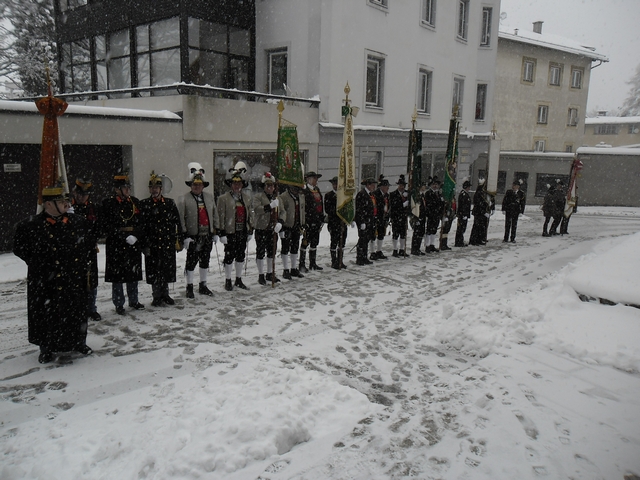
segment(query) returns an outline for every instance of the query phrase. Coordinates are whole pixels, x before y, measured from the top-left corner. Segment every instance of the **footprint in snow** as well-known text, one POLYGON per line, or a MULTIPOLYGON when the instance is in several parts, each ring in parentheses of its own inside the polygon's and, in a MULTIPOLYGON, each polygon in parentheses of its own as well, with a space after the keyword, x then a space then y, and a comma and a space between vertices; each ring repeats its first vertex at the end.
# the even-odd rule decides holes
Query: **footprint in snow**
POLYGON ((513 412, 522 425, 528 437, 534 440, 536 440, 539 434, 539 432, 535 425, 531 420, 524 416, 525 415, 521 412, 517 410, 513 412))

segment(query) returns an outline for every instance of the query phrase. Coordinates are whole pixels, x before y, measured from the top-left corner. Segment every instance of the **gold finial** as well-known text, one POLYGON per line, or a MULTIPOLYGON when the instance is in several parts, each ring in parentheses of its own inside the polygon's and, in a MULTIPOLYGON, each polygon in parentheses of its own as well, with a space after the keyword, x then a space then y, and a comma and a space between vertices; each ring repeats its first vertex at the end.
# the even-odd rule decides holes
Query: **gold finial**
POLYGON ((414 104, 414 111, 411 118, 412 118, 412 123, 414 123, 414 125, 416 121, 418 116, 417 109, 417 108, 414 104))
POLYGON ((350 92, 350 87, 348 83, 348 81, 344 89, 344 93, 348 96, 348 95, 350 92))
POLYGON ((281 100, 278 102, 277 109, 280 115, 282 115, 282 113, 284 110, 285 109, 283 100, 281 100))
POLYGON ((458 117, 459 108, 459 104, 455 104, 453 110, 453 115, 454 117, 458 117))

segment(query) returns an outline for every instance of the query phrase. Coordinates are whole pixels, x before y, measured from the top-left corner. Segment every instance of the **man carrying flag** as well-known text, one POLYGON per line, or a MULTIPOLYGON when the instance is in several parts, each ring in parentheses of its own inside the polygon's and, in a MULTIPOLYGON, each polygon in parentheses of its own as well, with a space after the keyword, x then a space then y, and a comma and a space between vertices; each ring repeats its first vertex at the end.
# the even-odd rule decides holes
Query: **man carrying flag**
POLYGON ((578 174, 583 167, 583 163, 578 158, 576 154, 571 166, 569 182, 567 190, 566 201, 563 216, 560 227, 560 235, 568 235, 568 224, 571 216, 577 209, 578 200, 577 189, 577 178, 578 174))
MULTIPOLYGON (((411 244, 411 255, 421 255, 420 248, 425 229, 426 211, 424 200, 424 196, 421 190, 424 184, 421 180, 422 174, 422 161, 421 157, 422 147, 422 131, 415 129, 417 114, 417 109, 414 108, 414 112, 412 116, 412 127, 409 137, 408 160, 407 170, 408 172, 408 183, 407 188, 410 199, 409 213, 414 231, 411 244)), ((405 242, 407 236, 405 232, 405 242)))
POLYGON ((459 123, 457 116, 458 108, 456 104, 450 123, 446 156, 444 180, 442 187, 442 193, 444 200, 444 207, 442 215, 442 222, 440 240, 440 250, 452 250, 448 245, 448 234, 451 228, 452 222, 456 212, 455 196, 456 190, 457 163, 458 151, 459 123))

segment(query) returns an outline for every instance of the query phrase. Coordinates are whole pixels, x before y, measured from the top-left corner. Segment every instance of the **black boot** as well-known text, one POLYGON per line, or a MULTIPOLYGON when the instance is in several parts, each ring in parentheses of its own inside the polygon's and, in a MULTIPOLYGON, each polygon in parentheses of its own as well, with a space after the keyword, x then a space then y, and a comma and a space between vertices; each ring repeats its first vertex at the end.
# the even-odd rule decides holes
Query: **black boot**
POLYGON ((208 288, 204 282, 200 282, 199 285, 199 294, 210 296, 213 296, 213 294, 208 288))
POLYGON ((448 247, 448 239, 444 237, 440 243, 440 251, 452 250, 451 249, 451 247, 448 247))
POLYGON ((381 251, 377 251, 376 254, 377 258, 380 259, 387 259, 388 257, 384 255, 385 254, 381 251))
POLYGON ((401 257, 405 257, 406 253, 405 254, 405 250, 399 250, 398 252, 398 256, 401 257))
POLYGON ((331 268, 335 269, 339 269, 340 267, 339 262, 338 264, 337 252, 333 250, 330 251, 331 257, 331 268))
POLYGON ((300 271, 299 269, 291 269, 291 277, 304 278, 304 276, 300 271))
POLYGON ((402 255, 399 255, 398 250, 393 250, 392 255, 392 257, 396 257, 396 258, 402 255))
POLYGON ((259 284, 264 285, 266 285, 267 281, 266 283, 265 275, 263 274, 259 274, 259 278, 258 280, 259 284))
POLYGON ((225 290, 230 291, 234 290, 233 289, 233 285, 231 279, 226 279, 225 282, 225 290))
POLYGON ((189 298, 193 299, 194 297, 194 295, 193 284, 187 284, 186 293, 186 297, 189 298))
POLYGON ((236 277, 234 285, 235 286, 241 289, 248 290, 248 288, 247 286, 243 284, 242 280, 240 277, 236 277))
MULTIPOLYGON (((299 266, 298 270, 304 273, 308 273, 309 269, 306 267, 306 249, 301 249, 300 251, 299 266)), ((293 274, 293 270, 295 269, 292 269, 292 276, 293 274)))
POLYGON ((323 267, 317 265, 316 261, 317 255, 317 251, 315 250, 310 250, 309 255, 309 264, 310 262, 309 268, 312 270, 323 270, 323 267))
POLYGON ((376 252, 372 252, 369 257, 369 260, 375 261, 378 260, 378 257, 376 252))
POLYGON ((267 282, 272 283, 276 283, 280 282, 280 279, 275 276, 275 273, 267 273, 265 279, 266 277, 267 282))
POLYGON ((291 273, 289 269, 284 269, 283 272, 283 278, 289 280, 293 279, 292 278, 291 273))

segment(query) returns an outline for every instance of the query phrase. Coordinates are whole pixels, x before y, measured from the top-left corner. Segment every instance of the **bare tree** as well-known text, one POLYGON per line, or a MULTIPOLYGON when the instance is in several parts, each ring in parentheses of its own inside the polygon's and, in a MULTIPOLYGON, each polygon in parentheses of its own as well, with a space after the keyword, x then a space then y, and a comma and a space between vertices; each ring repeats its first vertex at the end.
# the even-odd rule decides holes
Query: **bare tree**
POLYGON ((628 96, 625 101, 621 110, 621 116, 636 116, 640 115, 640 63, 636 68, 634 76, 627 82, 631 87, 628 96))
POLYGON ((55 28, 53 0, 0 0, 0 18, 4 19, 0 27, 0 75, 9 86, 21 91, 23 96, 45 95, 47 91, 46 66, 50 68, 50 77, 55 90, 58 75, 57 56, 57 49, 55 41, 55 28))

